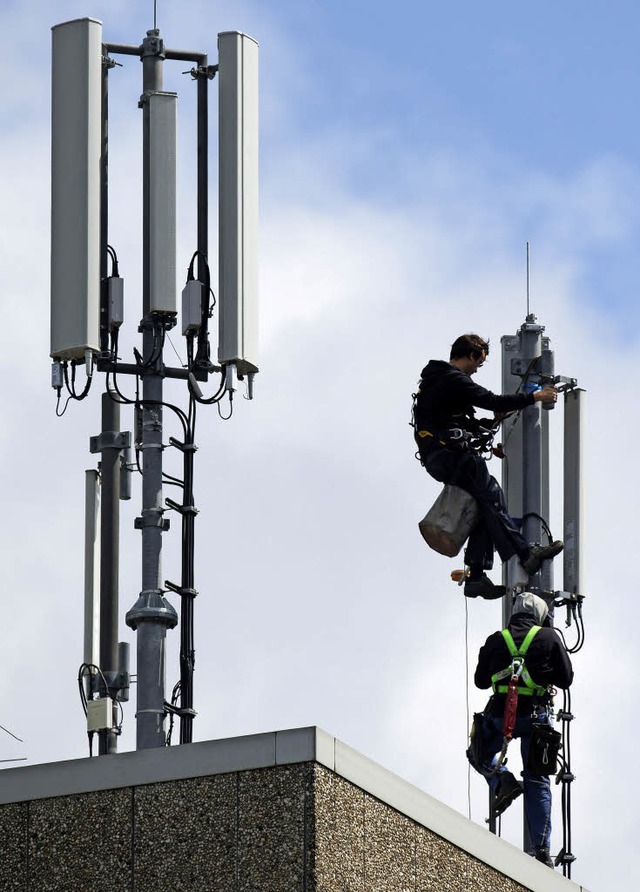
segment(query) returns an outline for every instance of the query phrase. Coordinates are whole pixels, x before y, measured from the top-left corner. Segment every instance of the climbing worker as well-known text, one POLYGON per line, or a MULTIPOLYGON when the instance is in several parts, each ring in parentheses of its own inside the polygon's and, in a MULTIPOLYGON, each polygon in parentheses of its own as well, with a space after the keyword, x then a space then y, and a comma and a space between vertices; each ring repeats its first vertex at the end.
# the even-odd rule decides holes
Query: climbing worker
MULTIPOLYGON (((463 594, 468 597, 499 598, 505 595, 505 586, 495 585, 484 572, 492 568, 494 548, 504 562, 516 554, 529 577, 536 573, 544 560, 551 559, 563 549, 563 543, 558 540, 545 545, 528 543, 507 511, 503 492, 496 479, 489 474, 485 460, 474 448, 473 439, 492 428, 495 419, 476 419, 474 406, 499 413, 523 409, 539 401, 553 404, 557 399, 557 390, 549 384, 534 392, 499 396, 470 380, 485 362, 489 353, 489 341, 470 333, 458 337, 451 347, 449 362, 432 359, 422 371, 418 392, 415 396, 413 417, 415 438, 421 463, 432 477, 445 484, 453 484, 468 492, 477 502, 481 518, 469 537, 465 554, 465 563, 470 568, 463 594)), ((495 448, 494 453, 500 455, 500 450, 495 448)))
POLYGON ((483 689, 492 687, 494 692, 481 715, 474 717, 474 736, 479 736, 468 752, 469 761, 487 780, 495 796, 493 811, 495 815, 501 814, 520 793, 524 792, 524 810, 534 856, 540 861, 553 868, 550 856, 551 812, 551 793, 549 775, 544 773, 544 759, 555 761, 560 734, 551 729, 552 686, 567 689, 573 681, 573 670, 569 657, 561 639, 550 623, 547 604, 543 598, 530 592, 517 595, 507 630, 494 632, 480 650, 474 678, 477 687, 483 689), (520 738, 523 767, 524 790, 500 758, 506 730, 509 738, 520 738), (509 697, 508 689, 511 678, 517 689, 517 701, 510 728, 506 729, 505 711, 509 697), (548 752, 555 742, 556 753, 548 752))

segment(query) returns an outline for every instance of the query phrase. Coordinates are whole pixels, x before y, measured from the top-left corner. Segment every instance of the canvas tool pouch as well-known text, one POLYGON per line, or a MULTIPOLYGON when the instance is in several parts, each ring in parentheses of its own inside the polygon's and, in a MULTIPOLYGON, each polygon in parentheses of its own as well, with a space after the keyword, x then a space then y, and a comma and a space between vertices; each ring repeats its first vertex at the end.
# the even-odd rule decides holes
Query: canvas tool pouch
POLYGON ((429 546, 439 553, 452 558, 458 554, 478 521, 479 512, 476 501, 465 490, 447 483, 431 508, 419 525, 420 532, 429 546))
POLYGON ((477 770, 481 770, 482 764, 486 757, 484 742, 486 738, 485 717, 483 713, 474 713, 472 726, 470 732, 470 745, 466 752, 467 757, 471 765, 477 770))
POLYGON ((533 776, 554 775, 558 769, 558 756, 562 740, 562 735, 547 724, 531 723, 531 741, 528 762, 528 770, 533 776))

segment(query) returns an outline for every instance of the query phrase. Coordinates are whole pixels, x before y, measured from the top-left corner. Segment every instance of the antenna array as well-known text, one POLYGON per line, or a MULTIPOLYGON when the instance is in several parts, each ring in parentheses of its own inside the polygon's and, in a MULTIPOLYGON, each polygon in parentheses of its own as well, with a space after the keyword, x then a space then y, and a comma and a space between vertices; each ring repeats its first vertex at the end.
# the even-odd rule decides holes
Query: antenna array
POLYGON ((154 1, 154 25, 139 46, 103 43, 101 22, 86 17, 53 27, 52 150, 52 256, 51 329, 52 383, 58 398, 56 412, 63 415, 70 401, 85 399, 98 372, 106 375, 101 434, 91 438, 91 451, 101 455, 100 472, 87 475, 86 609, 85 658, 78 677, 90 734, 99 733, 99 753, 114 752, 130 683, 128 645, 117 644, 119 499, 131 497, 131 475, 139 470, 142 480, 142 510, 135 523, 142 537, 142 584, 139 597, 126 616, 126 623, 137 632, 137 747, 164 747, 166 716, 181 718, 180 742, 192 740, 194 647, 194 527, 196 512, 193 494, 196 406, 229 402, 229 418, 239 381, 246 381, 250 399, 257 366, 257 115, 258 47, 250 37, 235 31, 218 34, 219 62, 211 66, 205 53, 167 49, 157 28, 157 5, 154 1), (116 55, 136 56, 142 61, 143 179, 143 314, 139 327, 143 340, 131 363, 120 360, 118 344, 126 306, 116 250, 110 243, 108 219, 108 86, 116 55), (187 367, 170 367, 164 360, 165 339, 178 320, 176 293, 176 112, 179 95, 163 90, 163 66, 169 60, 192 62, 191 76, 197 87, 197 239, 182 296, 182 332, 186 342, 187 367), (219 223, 218 360, 212 363, 209 325, 214 309, 208 245, 208 85, 216 76, 219 94, 219 223), (180 680, 169 703, 165 696, 165 632, 178 624, 178 615, 164 594, 170 590, 181 598, 180 680), (176 512, 182 523, 182 574, 180 584, 162 580, 162 539, 169 526, 167 511, 176 512), (163 453, 170 446, 183 455, 183 479, 177 481, 183 500, 163 499, 163 453), (187 411, 166 402, 162 389, 166 377, 184 381, 188 399, 187 411), (178 419, 183 437, 164 439, 164 410, 178 419), (134 407, 135 434, 120 431, 120 406, 134 407), (120 385, 125 376, 135 380, 135 395, 125 396, 120 385), (203 387, 211 377, 218 379, 212 395, 204 396, 203 387), (81 391, 76 385, 76 375, 84 369, 86 379, 81 391))

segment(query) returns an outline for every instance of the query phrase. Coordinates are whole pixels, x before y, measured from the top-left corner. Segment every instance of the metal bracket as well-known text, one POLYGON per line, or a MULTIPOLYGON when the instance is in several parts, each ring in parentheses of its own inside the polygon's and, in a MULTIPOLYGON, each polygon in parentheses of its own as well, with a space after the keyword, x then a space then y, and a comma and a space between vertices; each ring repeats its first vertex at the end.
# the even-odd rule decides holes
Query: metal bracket
POLYGON ((191 588, 187 588, 179 586, 173 583, 169 580, 165 580, 165 588, 181 596, 188 596, 194 598, 198 595, 198 590, 191 588))
POLYGON ((181 505, 170 498, 166 498, 165 503, 170 509, 174 510, 182 515, 189 514, 196 516, 199 513, 198 509, 193 505, 181 505))
POLYGON ((576 378, 563 376, 554 376, 552 383, 560 393, 561 392, 575 389, 578 385, 578 381, 576 378))
POLYGON ((122 63, 118 62, 107 54, 109 53, 105 51, 103 45, 103 50, 102 63, 103 67, 110 70, 117 66, 123 67, 122 63))
POLYGON ((567 852, 563 847, 554 860, 555 866, 566 865, 570 864, 576 860, 576 856, 567 852))
POLYGON ((556 779, 556 785, 563 783, 569 784, 573 782, 576 778, 574 774, 568 771, 564 771, 559 773, 556 779))
POLYGON ((198 446, 194 443, 184 443, 180 441, 173 437, 169 437, 169 444, 183 452, 195 452, 198 450, 198 446))
POLYGON ((210 80, 213 80, 219 69, 219 65, 209 65, 207 66, 202 66, 194 67, 187 71, 181 72, 184 74, 191 74, 192 79, 196 80, 199 78, 205 77, 210 80))
POLYGON ((197 711, 192 708, 180 708, 166 701, 164 703, 165 711, 166 713, 178 716, 179 717, 186 716, 190 716, 194 717, 197 715, 197 711))
POLYGON ((155 56, 164 59, 165 57, 165 49, 163 39, 159 36, 159 32, 156 28, 147 32, 147 36, 143 40, 141 50, 141 58, 148 56, 155 56))
POLYGON ((564 606, 579 605, 583 602, 585 596, 567 591, 553 591, 554 599, 554 605, 558 607, 564 606))
POLYGON ((164 509, 158 508, 146 510, 143 515, 135 518, 134 525, 134 529, 142 529, 150 527, 159 527, 163 531, 168 531, 170 527, 170 520, 163 517, 164 509))
POLYGON ((93 454, 101 452, 107 449, 116 449, 120 451, 131 448, 131 431, 126 431, 122 432, 106 431, 98 435, 90 437, 90 452, 93 454))

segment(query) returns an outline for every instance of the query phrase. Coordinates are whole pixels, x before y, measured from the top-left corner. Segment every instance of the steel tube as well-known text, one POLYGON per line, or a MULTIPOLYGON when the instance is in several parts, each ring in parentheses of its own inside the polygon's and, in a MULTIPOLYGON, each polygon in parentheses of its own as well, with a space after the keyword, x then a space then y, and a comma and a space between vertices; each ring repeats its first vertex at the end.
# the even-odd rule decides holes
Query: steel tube
MULTIPOLYGON (((120 449, 114 442, 114 446, 103 446, 100 465, 101 471, 101 503, 100 508, 101 524, 100 595, 100 650, 99 665, 104 675, 111 679, 118 668, 119 572, 119 505, 120 483, 120 449)), ((102 394, 102 434, 117 434, 120 429, 120 407, 107 392, 102 394)), ((117 737, 114 731, 104 730, 99 732, 99 751, 100 755, 117 752, 117 737)), ((103 694, 115 697, 115 691, 106 690, 103 694)))
POLYGON ((143 318, 143 357, 148 367, 143 377, 142 440, 143 465, 142 470, 142 509, 139 521, 142 535, 142 590, 136 603, 127 615, 127 623, 137 631, 137 749, 163 747, 166 742, 164 723, 165 716, 166 630, 176 625, 177 617, 174 609, 163 596, 161 584, 163 515, 162 486, 163 389, 162 322, 151 311, 150 242, 152 229, 150 216, 151 198, 150 105, 145 96, 162 90, 162 45, 157 31, 150 31, 143 43, 142 53, 143 73, 143 318))

